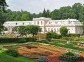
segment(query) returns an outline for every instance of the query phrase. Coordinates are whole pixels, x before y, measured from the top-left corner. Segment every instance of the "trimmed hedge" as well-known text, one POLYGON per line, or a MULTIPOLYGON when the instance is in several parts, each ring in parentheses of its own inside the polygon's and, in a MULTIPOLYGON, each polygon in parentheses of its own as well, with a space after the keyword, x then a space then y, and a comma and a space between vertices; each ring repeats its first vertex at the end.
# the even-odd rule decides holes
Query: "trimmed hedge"
POLYGON ((18 43, 31 42, 36 41, 38 39, 32 38, 0 38, 0 43, 18 43))

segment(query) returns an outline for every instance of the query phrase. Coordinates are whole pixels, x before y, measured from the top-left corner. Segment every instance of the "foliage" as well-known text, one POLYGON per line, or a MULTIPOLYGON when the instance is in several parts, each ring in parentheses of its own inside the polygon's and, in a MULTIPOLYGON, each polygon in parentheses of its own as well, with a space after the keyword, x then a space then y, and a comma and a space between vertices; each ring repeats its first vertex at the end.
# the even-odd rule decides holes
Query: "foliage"
POLYGON ((80 35, 78 34, 68 34, 68 36, 73 37, 80 37, 80 35))
POLYGON ((57 39, 61 36, 56 33, 57 32, 52 31, 47 33, 46 34, 46 39, 50 40, 53 39, 57 39))
POLYGON ((59 35, 55 32, 53 31, 49 31, 51 32, 46 33, 46 39, 50 41, 52 39, 57 39, 61 36, 59 35))
POLYGON ((19 53, 15 50, 7 50, 6 53, 7 54, 14 57, 18 57, 19 55, 19 53))
POLYGON ((28 27, 27 25, 25 29, 27 33, 28 34, 32 34, 33 36, 38 34, 39 30, 40 32, 40 27, 35 25, 28 25, 28 27))
POLYGON ((12 11, 9 9, 8 8, 6 15, 6 20, 13 21, 25 21, 32 20, 31 15, 29 12, 21 10, 22 11, 12 11))
POLYGON ((25 26, 19 26, 21 27, 16 27, 16 29, 19 33, 20 34, 23 36, 23 35, 27 35, 26 34, 25 26))
POLYGON ((33 36, 39 34, 37 33, 41 30, 39 26, 33 25, 30 25, 26 26, 22 26, 14 28, 14 31, 15 29, 18 33, 19 31, 19 34, 23 35, 21 36, 25 35, 26 36, 28 34, 32 34, 33 36))
POLYGON ((59 40, 53 40, 55 41, 49 44, 55 45, 59 47, 60 47, 72 50, 73 51, 84 51, 84 49, 82 48, 78 48, 80 47, 76 44, 80 43, 75 41, 70 41, 69 45, 68 43, 67 45, 67 41, 62 39, 57 39, 59 40))
POLYGON ((8 5, 7 6, 6 0, 0 0, 0 24, 3 24, 6 20, 5 15, 5 11, 7 10, 5 10, 8 5))
POLYGON ((41 40, 40 42, 48 44, 50 42, 47 40, 41 40))
POLYGON ((23 43, 27 42, 25 38, 21 38, 19 41, 19 43, 23 43))
MULTIPOLYGON (((45 10, 44 8, 43 12, 41 12, 38 14, 34 13, 32 14, 29 12, 21 10, 22 11, 12 11, 9 9, 8 9, 6 14, 5 12, 6 18, 6 20, 13 21, 23 21, 32 20, 33 18, 44 17, 49 17, 53 19, 66 19, 70 18, 73 19, 77 19, 81 21, 82 22, 84 22, 84 14, 83 10, 84 12, 84 8, 83 4, 79 3, 75 3, 74 5, 70 6, 61 7, 60 9, 56 9, 51 12, 49 11, 51 10, 45 10)), ((4 1, 5 0, 3 0, 3 1, 4 1)))
POLYGON ((68 34, 68 30, 67 27, 63 26, 60 28, 60 33, 62 36, 66 36, 68 34))
POLYGON ((0 43, 20 43, 29 42, 33 42, 37 40, 34 38, 0 38, 0 43))
POLYGON ((0 10, 5 11, 5 9, 8 5, 7 6, 6 0, 0 0, 0 10))
POLYGON ((68 52, 63 54, 59 57, 60 59, 61 60, 69 62, 78 62, 83 60, 84 58, 81 56, 77 54, 75 54, 71 52, 68 52))
POLYGON ((2 26, 4 25, 0 24, 0 34, 2 32, 4 27, 2 26))

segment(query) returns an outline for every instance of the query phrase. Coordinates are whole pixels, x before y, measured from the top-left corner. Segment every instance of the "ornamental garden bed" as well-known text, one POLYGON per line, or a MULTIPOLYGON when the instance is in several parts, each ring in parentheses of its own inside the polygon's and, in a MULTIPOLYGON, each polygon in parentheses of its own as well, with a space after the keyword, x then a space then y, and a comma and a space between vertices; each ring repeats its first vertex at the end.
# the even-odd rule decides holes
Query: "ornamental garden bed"
MULTIPOLYGON (((42 57, 45 57, 49 59, 48 62, 51 62, 51 59, 53 62, 53 59, 57 58, 59 62, 59 59, 57 57, 61 54, 67 51, 64 49, 58 48, 53 45, 41 44, 37 44, 33 46, 26 45, 22 46, 19 48, 18 47, 18 52, 21 54, 34 59, 38 59, 42 57), (31 47, 31 48, 30 49, 30 47, 31 47), (55 56, 56 56, 56 57, 55 58, 55 56)), ((56 59, 55 61, 57 61, 56 59)))
MULTIPOLYGON (((57 47, 54 45, 47 44, 41 43, 37 43, 39 44, 25 44, 19 45, 15 45, 11 46, 13 45, 9 46, 3 46, 8 49, 13 49, 17 50, 18 53, 24 56, 28 57, 32 59, 38 59, 42 57, 44 57, 48 58, 48 62, 64 62, 60 60, 59 61, 59 56, 62 54, 67 52, 67 50, 62 48, 57 47)), ((80 52, 79 54, 84 57, 84 53, 82 52, 83 53, 80 52)))

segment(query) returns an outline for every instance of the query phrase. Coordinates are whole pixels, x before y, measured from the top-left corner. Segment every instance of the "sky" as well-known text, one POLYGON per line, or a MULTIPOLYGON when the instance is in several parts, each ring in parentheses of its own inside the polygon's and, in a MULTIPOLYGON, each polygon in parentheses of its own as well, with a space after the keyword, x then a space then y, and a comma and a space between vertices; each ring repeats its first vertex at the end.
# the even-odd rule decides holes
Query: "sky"
POLYGON ((7 4, 9 5, 8 9, 10 9, 14 11, 21 11, 22 10, 27 11, 33 13, 38 13, 43 11, 45 7, 45 9, 50 9, 48 10, 53 11, 55 9, 59 9, 60 7, 67 6, 71 6, 76 3, 80 3, 84 4, 84 0, 6 0, 7 4))

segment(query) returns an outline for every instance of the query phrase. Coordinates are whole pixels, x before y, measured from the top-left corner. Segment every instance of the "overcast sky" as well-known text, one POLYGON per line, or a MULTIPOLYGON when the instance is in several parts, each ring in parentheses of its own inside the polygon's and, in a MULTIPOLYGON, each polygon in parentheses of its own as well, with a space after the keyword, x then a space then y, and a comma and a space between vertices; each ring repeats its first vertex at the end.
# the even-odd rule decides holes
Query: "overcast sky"
POLYGON ((51 11, 55 9, 57 9, 64 6, 71 6, 75 3, 80 3, 84 4, 84 0, 6 0, 8 5, 9 5, 9 9, 13 10, 14 11, 20 11, 21 9, 24 10, 28 11, 32 13, 37 13, 42 12, 44 8, 47 9, 51 10, 51 11))

